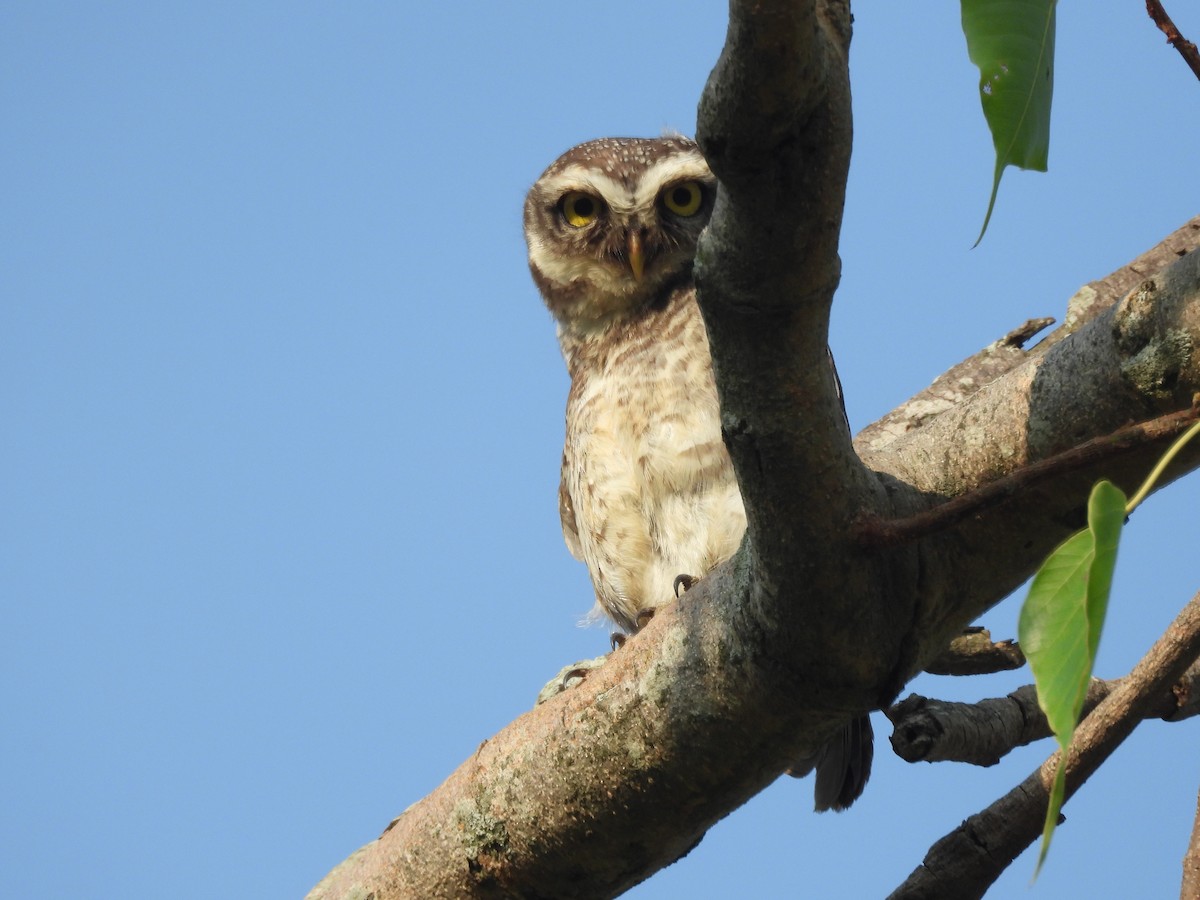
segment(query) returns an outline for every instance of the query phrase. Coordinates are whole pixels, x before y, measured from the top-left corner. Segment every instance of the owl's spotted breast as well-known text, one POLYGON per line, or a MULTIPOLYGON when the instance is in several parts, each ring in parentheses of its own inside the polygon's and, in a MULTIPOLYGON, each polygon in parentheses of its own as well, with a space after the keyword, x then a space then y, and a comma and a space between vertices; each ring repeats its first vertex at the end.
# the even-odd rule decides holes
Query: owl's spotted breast
POLYGON ((709 362, 707 340, 692 288, 675 290, 664 307, 606 332, 603 336, 576 348, 567 360, 573 380, 568 400, 563 482, 574 520, 563 525, 577 536, 578 555, 588 564, 600 607, 623 628, 632 630, 638 611, 663 604, 673 597, 672 583, 679 574, 702 575, 735 552, 745 527, 744 511, 731 464, 720 433, 717 393, 709 362))

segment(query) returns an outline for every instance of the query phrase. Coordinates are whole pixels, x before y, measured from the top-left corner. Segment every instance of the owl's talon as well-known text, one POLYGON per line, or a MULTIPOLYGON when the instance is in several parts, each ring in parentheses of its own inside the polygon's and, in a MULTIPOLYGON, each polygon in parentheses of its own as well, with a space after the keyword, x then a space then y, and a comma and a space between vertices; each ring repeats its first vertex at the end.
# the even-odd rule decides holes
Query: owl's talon
POLYGON ((610 636, 610 642, 612 650, 615 651, 623 646, 627 639, 627 635, 620 632, 613 632, 610 636))
POLYGON ((673 588, 676 599, 681 596, 681 587, 684 594, 693 587, 699 579, 693 576, 685 574, 680 574, 674 579, 673 588))
POLYGON ((573 678, 577 678, 583 681, 588 675, 591 669, 587 667, 575 667, 563 674, 560 680, 561 690, 565 691, 571 686, 568 682, 573 678))
POLYGON ((638 610, 635 617, 635 631, 639 631, 647 625, 654 616, 656 611, 653 607, 649 607, 638 610))
POLYGON ((545 684, 538 694, 535 705, 540 705, 576 686, 586 679, 591 671, 603 665, 607 660, 607 655, 596 658, 578 661, 561 669, 552 679, 545 684))

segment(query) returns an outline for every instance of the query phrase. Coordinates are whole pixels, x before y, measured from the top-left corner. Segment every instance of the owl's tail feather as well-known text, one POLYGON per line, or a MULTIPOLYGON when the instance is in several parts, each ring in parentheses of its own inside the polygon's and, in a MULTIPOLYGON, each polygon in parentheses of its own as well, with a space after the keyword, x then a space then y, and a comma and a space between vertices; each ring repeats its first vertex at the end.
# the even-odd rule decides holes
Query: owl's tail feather
POLYGON ((869 717, 864 715, 851 721, 814 756, 797 761, 787 772, 793 776, 802 778, 815 768, 814 809, 819 812, 830 810, 842 811, 848 808, 862 793, 870 774, 873 757, 873 731, 869 717))

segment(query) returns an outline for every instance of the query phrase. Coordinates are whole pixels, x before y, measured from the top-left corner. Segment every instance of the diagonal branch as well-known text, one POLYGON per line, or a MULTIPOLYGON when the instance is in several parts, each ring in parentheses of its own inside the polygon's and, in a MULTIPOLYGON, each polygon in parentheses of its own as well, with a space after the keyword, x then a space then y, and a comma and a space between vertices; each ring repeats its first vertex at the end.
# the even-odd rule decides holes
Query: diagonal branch
POLYGON ((1184 38, 1170 17, 1166 12, 1159 0, 1146 0, 1147 12, 1160 30, 1166 35, 1168 43, 1174 46, 1196 77, 1200 80, 1200 52, 1197 48, 1196 44, 1184 38))
MULTIPOLYGON (((1006 867, 1040 835, 1058 757, 1057 752, 1018 786, 934 844, 921 864, 888 900, 911 900, 934 897, 980 898, 1006 867)), ((1121 684, 1080 723, 1075 735, 1066 771, 1066 798, 1070 798, 1093 772, 1110 756, 1174 682, 1178 681, 1200 654, 1200 594, 1196 595, 1121 684)))
MULTIPOLYGON (((1012 474, 1124 427, 1130 420, 1187 409, 1200 385, 1200 254, 1189 251, 1087 325, 916 430, 895 439, 881 452, 859 446, 865 462, 878 472, 894 476, 904 487, 887 482, 896 509, 883 518, 906 520, 976 491, 1012 474)), ((1019 494, 994 507, 973 512, 947 528, 927 533, 917 541, 925 560, 955 557, 960 578, 928 587, 917 599, 916 632, 945 640, 998 599, 994 591, 1013 591, 1058 542, 1083 522, 1084 501, 1091 486, 1100 476, 1131 488, 1138 484, 1170 439, 1164 434, 1101 462, 1089 462, 1046 483, 1031 481, 1019 494)), ((1172 471, 1174 478, 1196 465, 1200 452, 1191 450, 1185 463, 1172 471)), ((918 670, 928 660, 916 657, 909 672, 918 670)), ((874 510, 865 509, 859 519, 869 521, 874 510)), ((923 652, 937 652, 922 640, 923 652)))
POLYGON ((861 540, 870 546, 894 546, 937 532, 1007 500, 1026 494, 1032 485, 1096 463, 1109 460, 1142 446, 1178 436, 1195 422, 1200 411, 1196 396, 1193 408, 1169 413, 1151 420, 1121 428, 1111 434, 1100 436, 1050 457, 1031 463, 951 500, 905 519, 887 520, 871 515, 862 516, 858 524, 861 540))

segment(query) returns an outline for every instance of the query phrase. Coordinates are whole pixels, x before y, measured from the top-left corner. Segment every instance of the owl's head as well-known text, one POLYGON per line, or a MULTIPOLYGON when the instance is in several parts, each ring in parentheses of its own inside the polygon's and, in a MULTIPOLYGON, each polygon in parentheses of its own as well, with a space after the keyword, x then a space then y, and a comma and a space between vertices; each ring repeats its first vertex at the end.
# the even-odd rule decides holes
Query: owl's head
POLYGON ((561 326, 580 334, 603 329, 624 315, 637 313, 664 297, 670 289, 690 279, 697 240, 709 217, 715 193, 715 180, 696 145, 681 136, 651 139, 607 138, 581 144, 564 153, 544 172, 526 196, 524 225, 531 271, 542 296, 561 326))

